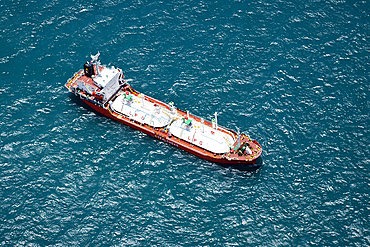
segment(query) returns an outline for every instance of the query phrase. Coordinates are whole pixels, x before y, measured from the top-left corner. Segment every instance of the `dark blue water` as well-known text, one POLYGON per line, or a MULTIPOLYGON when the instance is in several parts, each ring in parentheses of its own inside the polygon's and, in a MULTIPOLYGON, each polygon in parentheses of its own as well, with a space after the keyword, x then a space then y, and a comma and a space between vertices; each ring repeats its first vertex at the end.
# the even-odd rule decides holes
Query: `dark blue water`
POLYGON ((95 1, 18 1, 0 1, 0 244, 6 246, 364 246, 370 245, 370 169, 369 131, 370 89, 370 1, 330 0, 297 1, 281 0, 241 1, 121 1, 117 0, 95 1), (234 129, 238 127, 262 144, 264 165, 257 173, 249 173, 226 169, 201 159, 92 112, 70 95, 64 87, 65 82, 98 50, 104 63, 122 68, 134 88, 146 94, 164 101, 174 101, 179 108, 210 119, 215 111, 219 112, 219 124, 234 129))

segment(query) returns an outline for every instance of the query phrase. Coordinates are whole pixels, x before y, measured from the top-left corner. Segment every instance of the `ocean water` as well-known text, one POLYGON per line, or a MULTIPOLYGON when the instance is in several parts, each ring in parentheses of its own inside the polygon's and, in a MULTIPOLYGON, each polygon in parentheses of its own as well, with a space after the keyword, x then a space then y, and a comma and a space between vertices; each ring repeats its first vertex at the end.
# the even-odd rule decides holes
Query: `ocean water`
POLYGON ((366 0, 300 0, 144 1, 96 0, 86 1, 56 0, 42 1, 8 0, 0 3, 0 246, 370 246, 369 112, 370 107, 370 2, 366 0), (93 112, 68 93, 63 84, 94 54, 100 51, 102 63, 123 69, 132 86, 141 92, 164 101, 174 101, 177 107, 209 119, 217 110, 220 125, 234 129, 239 128, 263 145, 263 166, 256 172, 251 173, 228 169, 206 161, 93 112))

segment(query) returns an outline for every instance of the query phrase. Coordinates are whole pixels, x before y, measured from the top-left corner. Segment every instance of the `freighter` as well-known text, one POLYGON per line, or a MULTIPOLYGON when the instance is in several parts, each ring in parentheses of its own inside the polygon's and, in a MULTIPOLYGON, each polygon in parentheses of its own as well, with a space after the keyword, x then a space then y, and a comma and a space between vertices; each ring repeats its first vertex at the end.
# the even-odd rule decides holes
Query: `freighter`
POLYGON ((218 163, 224 166, 243 170, 256 169, 260 167, 262 163, 262 147, 256 140, 252 140, 246 134, 235 131, 219 126, 217 120, 217 112, 211 121, 202 118, 176 108, 173 102, 166 103, 139 92, 132 88, 124 78, 121 70, 117 68, 101 65, 99 59, 100 53, 90 57, 92 60, 85 63, 82 69, 69 79, 65 85, 67 89, 96 111, 105 116, 118 121, 143 132, 151 136, 209 161, 218 163))

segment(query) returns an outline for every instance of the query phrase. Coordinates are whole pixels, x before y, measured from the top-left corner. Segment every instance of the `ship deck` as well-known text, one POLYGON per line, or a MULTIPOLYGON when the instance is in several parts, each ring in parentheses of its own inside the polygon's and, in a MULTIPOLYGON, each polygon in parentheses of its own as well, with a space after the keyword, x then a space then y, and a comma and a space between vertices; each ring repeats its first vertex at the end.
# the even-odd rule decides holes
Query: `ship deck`
POLYGON ((235 142, 235 138, 233 134, 220 128, 214 128, 194 118, 189 118, 177 112, 178 111, 173 112, 165 107, 161 104, 146 99, 143 94, 130 93, 129 91, 121 91, 115 99, 110 103, 111 109, 115 112, 124 116, 143 125, 155 128, 165 128, 169 133, 171 135, 208 151, 212 153, 221 154, 228 152, 233 148, 235 142))
MULTIPOLYGON (((107 116, 111 117, 164 141, 181 148, 201 157, 211 161, 233 163, 247 163, 254 164, 255 160, 262 154, 262 149, 258 143, 244 134, 240 134, 240 141, 239 143, 237 133, 231 130, 215 125, 209 121, 180 110, 170 105, 140 93, 136 91, 126 83, 105 105, 96 103, 95 93, 101 91, 94 79, 84 75, 83 69, 72 78, 66 83, 66 87, 72 92, 88 103, 93 108, 107 116), (94 95, 79 88, 81 81, 87 87, 94 91, 94 95)), ((103 72, 104 67, 101 68, 103 72)))
POLYGON ((197 121, 194 119, 189 119, 185 121, 180 118, 172 123, 169 128, 171 134, 192 144, 205 149, 211 152, 216 153, 224 153, 229 152, 235 142, 235 140, 231 134, 223 132, 217 129, 217 130, 209 126, 197 121), (188 123, 192 123, 189 125, 188 123))
POLYGON ((136 121, 142 124, 146 124, 149 126, 157 128, 165 127, 170 124, 172 119, 167 115, 165 113, 166 110, 162 107, 162 108, 158 105, 152 102, 145 100, 144 96, 140 97, 135 95, 136 94, 131 94, 127 92, 119 95, 111 104, 112 109, 118 113, 126 116, 131 119, 136 121))

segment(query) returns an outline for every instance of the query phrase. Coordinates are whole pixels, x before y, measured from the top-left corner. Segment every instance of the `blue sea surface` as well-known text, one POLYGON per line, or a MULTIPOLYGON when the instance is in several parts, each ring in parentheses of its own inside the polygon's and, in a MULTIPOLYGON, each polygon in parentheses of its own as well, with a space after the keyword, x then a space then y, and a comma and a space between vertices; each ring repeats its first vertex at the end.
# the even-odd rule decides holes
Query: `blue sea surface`
POLYGON ((8 0, 0 3, 0 246, 370 246, 370 132, 370 2, 366 0, 257 0, 188 1, 56 0, 42 1, 8 0), (100 50, 102 63, 123 69, 132 86, 139 91, 166 102, 173 101, 178 108, 209 119, 218 111, 220 125, 233 129, 239 128, 263 146, 263 166, 256 172, 245 172, 226 168, 201 159, 122 124, 93 112, 67 91, 63 84, 100 50))

